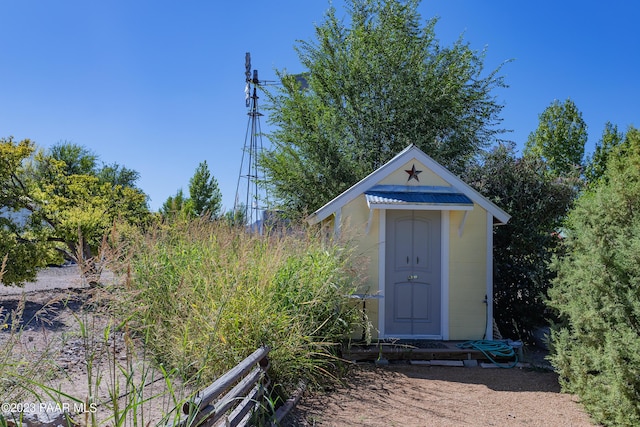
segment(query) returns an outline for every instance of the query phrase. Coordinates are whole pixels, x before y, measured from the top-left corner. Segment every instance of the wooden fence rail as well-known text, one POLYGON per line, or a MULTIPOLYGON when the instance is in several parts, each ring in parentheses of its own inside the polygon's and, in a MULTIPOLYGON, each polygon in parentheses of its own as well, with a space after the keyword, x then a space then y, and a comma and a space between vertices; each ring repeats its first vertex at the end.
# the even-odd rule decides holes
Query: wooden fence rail
POLYGON ((179 427, 194 426, 209 427, 224 419, 224 425, 233 427, 238 426, 246 426, 250 418, 252 410, 261 399, 265 388, 269 385, 267 371, 269 367, 268 354, 270 350, 266 345, 257 350, 206 388, 198 393, 193 399, 183 405, 182 410, 184 414, 179 427))

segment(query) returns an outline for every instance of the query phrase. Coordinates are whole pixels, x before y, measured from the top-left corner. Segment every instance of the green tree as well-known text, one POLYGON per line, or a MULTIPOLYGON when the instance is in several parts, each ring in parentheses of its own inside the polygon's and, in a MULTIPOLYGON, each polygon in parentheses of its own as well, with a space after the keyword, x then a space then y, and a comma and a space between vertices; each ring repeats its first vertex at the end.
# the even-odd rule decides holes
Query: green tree
POLYGON ((65 162, 65 173, 68 175, 94 175, 97 167, 98 157, 85 147, 66 141, 62 141, 53 145, 49 150, 49 156, 53 159, 65 162))
POLYGON ((206 160, 199 164, 193 176, 190 180, 189 190, 195 216, 203 216, 207 215, 213 218, 217 218, 220 214, 222 206, 222 195, 219 189, 217 181, 210 173, 206 160))
POLYGON ((242 227, 246 226, 247 222, 246 214, 247 210, 244 204, 240 204, 236 209, 225 212, 223 216, 229 226, 237 226, 242 227))
POLYGON ((97 172, 97 176, 101 182, 109 183, 115 186, 119 185, 123 187, 137 188, 137 181, 139 180, 140 176, 139 172, 125 167, 116 163, 114 163, 107 165, 103 165, 97 172))
POLYGON ((37 173, 47 176, 47 170, 50 166, 50 160, 55 160, 64 162, 64 167, 61 172, 67 175, 82 175, 97 176, 101 182, 109 183, 115 186, 120 185, 124 187, 136 188, 136 184, 141 175, 136 171, 125 167, 117 163, 99 165, 99 157, 85 147, 65 141, 61 141, 49 148, 47 156, 42 156, 37 164, 37 173))
POLYGON ((603 177, 581 195, 568 217, 567 226, 566 255, 558 260, 555 266, 558 276, 549 292, 550 298, 549 304, 557 311, 560 321, 552 332, 553 346, 552 361, 558 373, 564 390, 576 394, 597 422, 607 425, 632 426, 640 425, 640 236, 640 130, 631 128, 627 133, 623 144, 611 150, 603 177))
POLYGON ((11 138, 0 140, 3 169, 1 207, 8 211, 28 212, 28 220, 20 222, 5 216, 3 223, 4 233, 9 232, 12 238, 5 251, 11 255, 7 263, 11 274, 4 277, 4 284, 19 283, 33 278, 38 268, 48 261, 46 254, 48 249, 54 248, 63 258, 76 260, 94 280, 99 276, 100 268, 96 255, 106 233, 117 220, 132 225, 142 225, 149 217, 146 195, 139 189, 101 180, 97 175, 97 158, 82 147, 57 145, 50 151, 41 150, 37 152, 34 144, 27 140, 17 143, 11 138), (25 259, 15 256, 11 256, 12 251, 25 252, 25 248, 31 248, 28 252, 35 268, 27 269, 21 266, 25 259))
POLYGON ((528 340, 532 338, 534 328, 547 324, 545 299, 554 274, 551 270, 549 264, 561 241, 557 231, 575 196, 575 189, 569 182, 551 177, 545 173, 545 165, 540 159, 529 157, 517 158, 513 145, 500 145, 484 155, 482 161, 469 169, 464 177, 466 181, 484 195, 510 213, 512 217, 508 224, 494 228, 494 315, 501 332, 506 336, 528 340))
POLYGON ((555 101, 539 115, 539 124, 537 129, 529 135, 525 145, 524 154, 542 159, 546 163, 548 172, 554 177, 574 177, 579 175, 583 162, 584 150, 588 135, 587 128, 580 112, 573 101, 569 99, 563 102, 555 101))
POLYGON ((199 164, 190 180, 189 191, 189 198, 185 197, 183 190, 179 189, 176 195, 169 197, 160 209, 160 213, 167 217, 176 215, 188 218, 193 218, 199 216, 208 216, 213 219, 217 219, 220 215, 222 204, 222 196, 218 186, 217 180, 210 173, 206 160, 199 164))
POLYGON ((169 196, 160 209, 161 214, 166 217, 170 217, 178 215, 182 212, 186 212, 185 206, 185 202, 189 199, 185 197, 182 188, 176 192, 175 196, 169 196))
POLYGON ((2 283, 8 284, 21 282, 35 279, 38 269, 46 264, 46 246, 43 242, 28 238, 21 232, 28 220, 26 213, 22 208, 23 195, 27 192, 27 188, 22 188, 22 182, 20 178, 24 171, 24 165, 35 149, 33 142, 27 139, 18 142, 11 137, 0 139, 0 259, 6 262, 2 283))
POLYGON ((269 101, 269 121, 276 129, 270 136, 273 148, 260 157, 267 183, 283 208, 291 212, 314 210, 371 172, 412 143, 458 174, 462 171, 468 160, 489 144, 501 131, 495 127, 500 121, 498 116, 502 108, 492 94, 493 89, 505 86, 498 69, 484 75, 484 52, 473 51, 461 38, 450 47, 441 46, 435 36, 436 19, 429 19, 423 27, 417 8, 420 1, 378 0, 347 0, 348 20, 339 19, 333 6, 329 9, 322 24, 316 27, 316 41, 299 42, 296 50, 302 64, 306 69, 304 90, 298 76, 279 73, 282 85, 267 94, 269 101))
POLYGON ((585 180, 591 185, 595 184, 601 177, 605 175, 606 166, 610 155, 615 149, 621 145, 625 138, 623 133, 618 131, 618 127, 610 122, 606 122, 601 140, 596 145, 594 152, 594 154, 587 159, 585 167, 585 180))

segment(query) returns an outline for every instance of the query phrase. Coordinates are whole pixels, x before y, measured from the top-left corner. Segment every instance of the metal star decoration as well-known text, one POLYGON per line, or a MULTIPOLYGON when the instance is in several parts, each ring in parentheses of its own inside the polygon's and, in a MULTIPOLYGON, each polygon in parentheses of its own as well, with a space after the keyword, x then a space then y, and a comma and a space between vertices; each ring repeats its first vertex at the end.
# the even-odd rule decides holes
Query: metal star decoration
POLYGON ((412 179, 414 179, 419 182, 419 180, 418 175, 423 171, 419 170, 416 170, 415 165, 414 163, 411 170, 405 170, 405 172, 409 174, 409 179, 408 177, 407 182, 411 180, 412 179))

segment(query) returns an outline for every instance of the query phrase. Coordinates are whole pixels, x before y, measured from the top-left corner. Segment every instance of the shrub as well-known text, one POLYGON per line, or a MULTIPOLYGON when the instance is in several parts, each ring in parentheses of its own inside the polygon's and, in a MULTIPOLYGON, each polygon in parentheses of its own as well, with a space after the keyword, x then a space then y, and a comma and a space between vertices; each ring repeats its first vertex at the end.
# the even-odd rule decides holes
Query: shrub
POLYGON ((587 409, 598 422, 608 425, 640 425, 640 131, 633 130, 628 133, 626 142, 610 159, 604 179, 580 197, 568 220, 567 255, 555 264, 558 275, 550 292, 550 306, 557 310, 561 322, 552 331, 553 345, 552 362, 559 373, 564 390, 577 393, 587 409))
POLYGON ((560 242, 557 231, 570 205, 575 192, 570 182, 553 178, 545 173, 545 164, 534 158, 517 158, 514 145, 502 145, 486 154, 482 163, 468 170, 465 179, 479 191, 513 216, 507 224, 494 228, 494 314, 501 333, 505 336, 533 342, 533 333, 537 327, 547 325, 545 302, 553 274, 549 267, 549 263, 560 242))
POLYGON ((336 345, 348 335, 359 317, 355 307, 347 302, 346 296, 355 288, 357 275, 351 268, 353 258, 348 250, 305 232, 262 236, 245 232, 242 228, 229 226, 224 221, 214 222, 197 220, 192 222, 176 222, 148 233, 135 247, 131 261, 132 278, 130 285, 137 295, 125 309, 132 313, 156 358, 166 366, 179 369, 186 378, 195 378, 201 385, 211 382, 263 344, 271 346, 272 380, 286 387, 297 385, 300 378, 320 383, 333 369, 336 362, 336 345))

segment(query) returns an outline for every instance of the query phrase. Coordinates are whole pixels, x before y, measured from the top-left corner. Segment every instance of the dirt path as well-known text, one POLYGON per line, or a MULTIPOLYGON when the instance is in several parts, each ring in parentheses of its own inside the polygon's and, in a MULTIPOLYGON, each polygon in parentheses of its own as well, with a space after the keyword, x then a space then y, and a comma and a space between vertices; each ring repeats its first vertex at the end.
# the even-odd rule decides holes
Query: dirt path
POLYGON ((353 370, 345 386, 323 393, 306 395, 286 420, 286 427, 301 426, 360 426, 364 427, 413 426, 587 426, 593 425, 573 395, 561 394, 555 373, 518 369, 495 369, 400 365, 377 367, 370 365, 361 365, 353 370))

